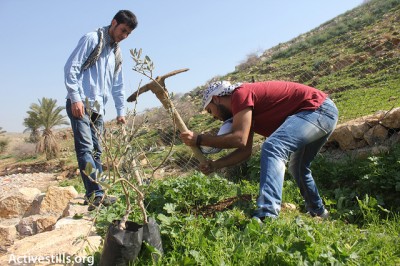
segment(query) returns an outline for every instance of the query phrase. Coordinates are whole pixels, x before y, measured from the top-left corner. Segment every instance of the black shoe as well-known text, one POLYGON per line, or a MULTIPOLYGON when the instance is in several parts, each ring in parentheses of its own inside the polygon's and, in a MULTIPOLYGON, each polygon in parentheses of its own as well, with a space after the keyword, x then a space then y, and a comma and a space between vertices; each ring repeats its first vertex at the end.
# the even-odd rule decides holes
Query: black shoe
POLYGON ((306 213, 308 214, 312 217, 318 217, 324 220, 327 220, 329 217, 329 213, 325 208, 321 214, 317 214, 313 212, 310 212, 310 211, 306 213))
POLYGON ((95 197, 92 203, 89 203, 88 211, 92 211, 92 210, 96 209, 96 207, 100 206, 100 204, 106 207, 110 206, 116 202, 116 198, 111 198, 107 196, 104 196, 104 199, 103 196, 98 196, 96 197, 95 197))

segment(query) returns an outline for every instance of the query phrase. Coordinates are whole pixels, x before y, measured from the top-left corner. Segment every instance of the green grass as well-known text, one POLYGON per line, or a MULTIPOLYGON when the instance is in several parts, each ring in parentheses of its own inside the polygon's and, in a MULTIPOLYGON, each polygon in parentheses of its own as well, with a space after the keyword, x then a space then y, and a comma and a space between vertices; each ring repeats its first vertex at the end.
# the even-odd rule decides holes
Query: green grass
POLYGON ((389 111, 394 107, 398 107, 400 104, 400 99, 398 98, 394 101, 390 101, 391 97, 396 97, 400 93, 399 89, 394 86, 373 86, 375 87, 356 89, 358 90, 349 90, 345 92, 341 92, 332 94, 331 96, 338 108, 340 115, 340 119, 339 123, 343 122, 362 116, 372 114, 378 111, 383 110, 389 111))
MULTIPOLYGON (((254 156, 248 165, 248 176, 239 178, 231 177, 230 181, 218 175, 208 177, 196 172, 185 176, 154 181, 144 188, 146 196, 145 201, 149 215, 155 218, 160 226, 164 252, 164 256, 156 264, 148 255, 148 250, 143 246, 140 256, 135 265, 396 265, 400 264, 400 218, 398 204, 398 194, 400 190, 400 175, 393 180, 393 175, 400 172, 400 164, 398 160, 400 153, 400 147, 394 147, 389 153, 362 159, 345 159, 333 162, 321 157, 313 163, 313 171, 327 207, 332 214, 330 219, 326 221, 310 217, 303 212, 303 202, 294 181, 287 175, 284 184, 283 201, 297 205, 297 210, 283 209, 278 219, 269 220, 261 227, 250 218, 258 191, 258 158, 254 156), (238 201, 229 208, 217 212, 212 216, 201 215, 196 210, 208 205, 214 204, 231 197, 250 193, 252 201, 238 201), (365 179, 367 172, 369 177, 365 179)), ((96 225, 98 232, 104 236, 110 222, 115 219, 119 219, 124 215, 125 200, 117 184, 110 193, 120 196, 117 204, 111 208, 101 210, 96 225)), ((134 209, 129 219, 140 223, 141 217, 139 210, 134 209)), ((96 254, 97 260, 102 250, 96 254)), ((132 201, 136 196, 132 193, 132 201)))
POLYGON ((3 160, 8 159, 14 157, 12 155, 8 154, 3 154, 5 155, 0 155, 0 160, 3 160))
POLYGON ((58 185, 62 187, 73 186, 79 194, 80 193, 85 193, 85 189, 83 183, 83 182, 80 176, 76 176, 73 178, 71 178, 63 180, 58 183, 58 185))

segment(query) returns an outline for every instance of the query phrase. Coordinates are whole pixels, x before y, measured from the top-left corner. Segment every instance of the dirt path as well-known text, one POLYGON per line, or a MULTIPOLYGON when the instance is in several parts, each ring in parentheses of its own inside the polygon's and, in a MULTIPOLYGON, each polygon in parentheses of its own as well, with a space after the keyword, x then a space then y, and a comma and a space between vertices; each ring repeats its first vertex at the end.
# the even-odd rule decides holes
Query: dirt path
POLYGON ((1 136, 9 141, 5 152, 3 152, 0 161, 0 199, 22 187, 34 187, 39 189, 40 191, 45 192, 50 185, 57 185, 56 174, 45 171, 44 167, 34 166, 36 165, 27 163, 21 164, 18 163, 18 155, 23 156, 34 151, 34 144, 27 143, 24 141, 30 134, 18 133, 8 133, 8 132, 1 136))
POLYGON ((0 176, 0 200, 5 197, 15 192, 19 188, 23 187, 38 188, 42 192, 46 192, 49 186, 57 185, 58 181, 56 179, 56 175, 52 173, 23 173, 19 174, 13 174, 4 176, 0 176))

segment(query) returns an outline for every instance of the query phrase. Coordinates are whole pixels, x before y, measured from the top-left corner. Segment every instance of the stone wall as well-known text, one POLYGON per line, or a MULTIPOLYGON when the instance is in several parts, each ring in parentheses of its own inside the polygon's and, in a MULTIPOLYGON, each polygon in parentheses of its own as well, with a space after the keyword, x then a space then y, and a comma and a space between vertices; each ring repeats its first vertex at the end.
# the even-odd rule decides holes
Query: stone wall
POLYGON ((367 151, 374 153, 385 151, 392 145, 400 141, 400 107, 387 111, 380 111, 374 114, 358 118, 338 125, 325 146, 330 150, 337 149, 344 151, 367 151))

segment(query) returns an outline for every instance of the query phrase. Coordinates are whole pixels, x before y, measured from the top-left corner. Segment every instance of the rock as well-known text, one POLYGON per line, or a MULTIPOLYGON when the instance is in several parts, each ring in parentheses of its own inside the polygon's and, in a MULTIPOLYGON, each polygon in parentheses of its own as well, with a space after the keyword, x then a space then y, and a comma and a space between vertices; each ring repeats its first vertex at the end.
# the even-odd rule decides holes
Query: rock
POLYGON ((378 145, 380 146, 374 146, 371 150, 371 154, 373 155, 377 155, 385 153, 388 153, 389 152, 389 148, 386 146, 378 145))
POLYGON ((282 203, 282 209, 291 210, 295 210, 297 209, 295 204, 289 203, 282 203))
POLYGON ((34 220, 33 216, 29 216, 29 217, 24 218, 21 220, 19 222, 17 226, 17 230, 22 237, 36 234, 36 229, 34 225, 34 220))
POLYGON ((165 169, 161 168, 159 168, 154 172, 153 173, 153 177, 156 179, 162 179, 165 175, 165 169))
POLYGON ((60 217, 65 209, 68 205, 69 201, 73 199, 78 196, 78 193, 73 186, 62 187, 50 186, 44 198, 41 203, 39 213, 42 214, 53 214, 56 216, 60 217))
POLYGON ((36 188, 28 188, 22 187, 24 188, 19 188, 17 192, 13 194, 6 197, 0 201, 0 218, 12 218, 24 216, 25 214, 30 212, 33 201, 41 194, 40 190, 36 188))
POLYGON ((354 137, 348 125, 339 125, 333 133, 330 138, 329 141, 336 141, 339 145, 339 147, 343 150, 348 150, 355 149, 357 146, 357 141, 354 137))
POLYGON ((396 128, 396 129, 400 128, 400 107, 396 108, 387 113, 382 119, 381 124, 387 128, 396 128))
POLYGON ((148 159, 145 158, 145 159, 140 160, 140 165, 143 166, 144 166, 148 165, 149 161, 148 163, 148 159))
POLYGON ((60 229, 72 227, 79 226, 82 222, 86 224, 87 219, 75 219, 71 217, 66 217, 57 221, 55 225, 53 226, 53 230, 60 230, 60 229))
POLYGON ((13 219, 8 219, 1 222, 0 225, 0 254, 2 250, 3 251, 6 251, 8 247, 12 245, 17 237, 17 233, 16 226, 19 222, 19 218, 11 218, 13 219))
POLYGON ((349 129, 352 135, 355 139, 363 139, 364 134, 370 129, 370 127, 366 121, 361 121, 363 122, 356 122, 352 124, 349 125, 349 129))
POLYGON ((70 203, 68 205, 63 212, 62 217, 72 217, 76 215, 80 215, 87 212, 88 205, 81 205, 70 203))
POLYGON ((33 235, 47 231, 50 231, 56 223, 58 217, 50 215, 31 215, 33 216, 26 217, 21 220, 18 224, 17 226, 17 230, 22 237, 33 235))
MULTIPOLYGON (((72 255, 79 256, 82 261, 85 256, 87 263, 89 259, 93 262, 93 257, 87 257, 86 248, 92 253, 98 249, 101 243, 101 237, 94 235, 94 228, 91 221, 83 219, 75 220, 75 223, 66 223, 64 226, 54 230, 45 232, 14 241, 14 245, 7 250, 8 253, 0 258, 0 265, 9 265, 9 262, 13 262, 17 258, 29 255, 30 258, 37 258, 42 257, 55 258, 58 254, 70 259, 73 261, 72 255), (86 241, 84 241, 87 235, 86 241)), ((46 264, 66 265, 65 261, 58 260, 46 264)), ((81 265, 71 263, 67 265, 81 265)), ((93 266, 93 263, 88 264, 93 266)))
POLYGON ((36 221, 36 225, 37 233, 41 233, 47 231, 51 231, 53 227, 56 223, 57 221, 57 217, 49 215, 45 216, 40 216, 36 221))
POLYGON ((72 260, 74 254, 82 259, 83 257, 91 258, 91 263, 87 259, 88 265, 93 265, 93 257, 86 257, 97 250, 101 243, 101 237, 96 235, 91 220, 91 214, 87 210, 87 206, 83 206, 83 194, 80 198, 74 187, 48 187, 54 183, 54 174, 40 173, 32 174, 14 174, 0 177, 0 265, 16 264, 21 265, 84 265, 80 263, 67 263, 59 260, 53 263, 41 262, 21 263, 17 260, 28 256, 33 259, 43 258, 47 256, 55 257, 60 254, 72 260), (71 217, 58 220, 64 212, 71 217), (74 215, 85 219, 73 219, 74 215), (85 248, 89 248, 90 252, 86 253, 85 248), (30 186, 36 188, 27 188, 22 186, 30 186))
POLYGON ((10 194, 14 194, 17 189, 24 187, 28 187, 30 188, 34 187, 38 189, 42 192, 46 192, 50 185, 56 185, 57 182, 54 177, 54 174, 50 173, 36 173, 28 174, 12 174, 5 176, 0 177, 0 199, 10 194))
POLYGON ((384 126, 377 124, 379 125, 377 125, 373 127, 364 134, 364 138, 368 144, 368 145, 373 146, 377 144, 379 144, 385 141, 388 137, 388 131, 384 126))
POLYGON ((42 193, 36 197, 33 201, 30 208, 29 209, 25 214, 24 217, 30 216, 32 215, 39 214, 40 210, 40 206, 45 196, 45 193, 42 193))
POLYGON ((56 176, 56 180, 59 181, 66 179, 69 173, 69 171, 67 170, 60 173, 60 174, 56 176))

